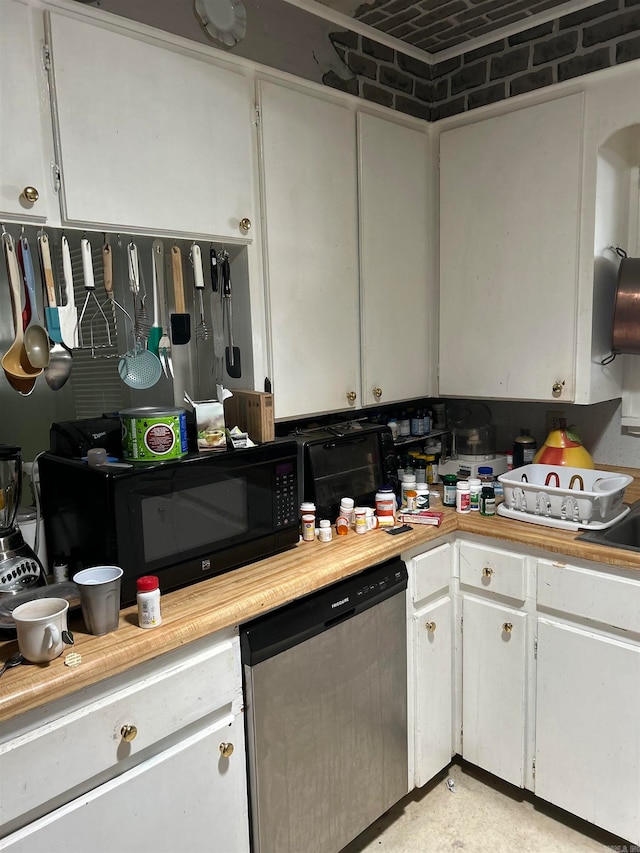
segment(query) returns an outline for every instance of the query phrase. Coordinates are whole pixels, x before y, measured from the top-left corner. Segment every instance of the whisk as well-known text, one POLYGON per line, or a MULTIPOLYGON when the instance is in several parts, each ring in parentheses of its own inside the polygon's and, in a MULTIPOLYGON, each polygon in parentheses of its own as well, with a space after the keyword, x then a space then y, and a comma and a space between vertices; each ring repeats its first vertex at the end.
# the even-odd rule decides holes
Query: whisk
POLYGON ((111 245, 105 240, 102 251, 103 263, 104 287, 107 296, 107 300, 111 306, 111 311, 115 330, 117 331, 116 312, 116 307, 131 321, 131 317, 125 309, 115 298, 113 288, 113 257, 111 245))
POLYGON ((146 293, 146 289, 142 293, 140 285, 141 270, 137 245, 132 241, 130 241, 127 248, 128 268, 129 281, 130 289, 133 295, 134 307, 134 335, 136 339, 140 341, 147 336, 149 329, 149 324, 145 305, 146 293))

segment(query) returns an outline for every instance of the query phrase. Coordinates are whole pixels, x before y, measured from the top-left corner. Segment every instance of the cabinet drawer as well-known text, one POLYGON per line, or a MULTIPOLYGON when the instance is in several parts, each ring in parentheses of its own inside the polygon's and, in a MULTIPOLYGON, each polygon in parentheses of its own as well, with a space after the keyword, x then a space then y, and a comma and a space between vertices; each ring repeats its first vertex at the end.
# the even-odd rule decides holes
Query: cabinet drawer
POLYGON ((451 545, 447 543, 419 555, 411 560, 409 566, 409 573, 413 576, 412 591, 412 599, 415 603, 444 590, 449 590, 451 571, 451 545))
POLYGON ((101 774, 101 780, 115 776, 147 757, 152 746, 209 714, 231 706, 235 697, 241 697, 241 676, 238 639, 228 634, 222 641, 196 644, 196 651, 186 656, 184 649, 142 665, 95 688, 80 706, 67 711, 58 703, 45 707, 30 727, 0 744, 0 779, 15 780, 15 784, 3 785, 0 806, 0 826, 5 824, 101 774), (136 726, 135 738, 127 742, 121 733, 124 726, 136 726))
POLYGON ((638 580, 613 575, 580 567, 556 563, 546 560, 539 560, 537 575, 537 597, 538 607, 566 613, 592 620, 619 629, 640 633, 640 575, 638 580))
POLYGON ((526 558, 520 554, 500 550, 470 542, 460 541, 459 549, 460 582, 465 585, 512 598, 524 602, 526 595, 526 558))

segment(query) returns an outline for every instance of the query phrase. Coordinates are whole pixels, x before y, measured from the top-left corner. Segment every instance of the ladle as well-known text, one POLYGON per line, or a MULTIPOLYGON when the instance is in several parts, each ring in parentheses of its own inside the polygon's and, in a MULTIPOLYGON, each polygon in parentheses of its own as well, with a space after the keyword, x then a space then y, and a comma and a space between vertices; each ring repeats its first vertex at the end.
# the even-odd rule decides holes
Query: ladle
POLYGON ((58 390, 63 387, 70 375, 72 367, 72 353, 62 342, 62 338, 58 316, 52 265, 48 237, 44 232, 38 239, 49 309, 48 317, 52 323, 49 327, 50 338, 54 342, 51 348, 49 364, 44 372, 45 380, 52 390, 58 390))
POLYGON ((24 332, 24 344, 29 362, 35 368, 46 368, 49 363, 50 357, 49 349, 50 345, 49 338, 46 331, 40 321, 38 314, 35 286, 35 278, 31 253, 26 236, 21 236, 20 243, 23 265, 31 311, 31 315, 28 325, 24 332))
POLYGON ((31 394, 37 378, 42 372, 42 368, 35 368, 28 360, 24 342, 22 319, 21 296, 20 290, 21 286, 20 273, 12 237, 6 230, 2 235, 2 239, 8 274, 13 312, 15 334, 14 341, 2 358, 1 363, 7 379, 14 389, 25 395, 31 394))

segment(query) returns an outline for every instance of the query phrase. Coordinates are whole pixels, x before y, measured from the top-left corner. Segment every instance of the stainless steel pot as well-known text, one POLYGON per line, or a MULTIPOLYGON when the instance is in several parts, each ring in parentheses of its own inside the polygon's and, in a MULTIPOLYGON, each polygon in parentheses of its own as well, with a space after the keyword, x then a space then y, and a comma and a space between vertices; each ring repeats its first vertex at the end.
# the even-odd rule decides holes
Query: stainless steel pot
POLYGON ((620 353, 640 354, 640 258, 631 258, 624 256, 621 260, 618 273, 618 279, 614 311, 612 338, 612 352, 620 353))

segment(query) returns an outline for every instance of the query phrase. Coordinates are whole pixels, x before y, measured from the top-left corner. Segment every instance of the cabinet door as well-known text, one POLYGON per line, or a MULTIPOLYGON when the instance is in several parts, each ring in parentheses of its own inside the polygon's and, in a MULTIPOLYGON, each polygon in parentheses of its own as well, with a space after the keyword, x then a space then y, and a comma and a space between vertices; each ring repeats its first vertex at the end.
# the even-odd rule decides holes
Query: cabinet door
POLYGON ((0 212, 3 217, 43 222, 47 220, 54 195, 49 150, 51 143, 51 127, 43 59, 41 53, 43 38, 41 15, 22 3, 11 0, 3 0, 0 4, 0 78, 2 82, 2 95, 0 99, 0 212), (26 187, 33 187, 39 195, 36 201, 30 202, 22 195, 26 187), (47 133, 50 139, 45 143, 47 133))
POLYGON ((434 307, 435 282, 430 278, 429 187, 430 165, 427 133, 370 115, 358 114, 361 293, 362 327, 362 404, 367 406, 434 394, 434 343, 437 333, 437 317, 434 307))
POLYGON ((640 705, 640 646, 546 619, 538 619, 537 673, 535 794, 566 810, 635 843, 640 843, 640 727, 637 722, 640 705))
POLYGON ((270 330, 275 417, 284 418, 360 406, 359 325, 355 114, 338 104, 265 82, 260 84, 263 161, 264 206, 267 241, 270 330), (346 396, 356 392, 354 401, 346 396))
POLYGON ((206 61, 86 22, 51 13, 50 21, 55 97, 62 175, 63 216, 66 221, 227 237, 243 237, 238 220, 252 216, 252 179, 253 99, 250 79, 206 61))
POLYGON ((539 400, 553 400, 553 383, 564 383, 560 397, 568 402, 574 398, 578 259, 583 120, 583 96, 576 94, 446 131, 441 136, 440 163, 440 327, 439 394, 444 395, 539 400))
POLYGON ((462 610, 463 618, 462 670, 463 696, 463 757, 482 768, 511 783, 522 787, 524 782, 526 654, 526 613, 492 602, 463 596, 462 610))
POLYGON ((245 853, 249 848, 243 719, 229 716, 182 740, 159 754, 2 840, 0 847, 12 853, 71 853, 90 850, 94 853, 146 853, 174 853, 179 850, 219 853, 245 853), (221 752, 221 744, 233 744, 233 753, 226 759, 221 752))
POLYGON ((454 752, 453 744, 452 705, 453 697, 452 688, 453 645, 452 634, 452 604, 450 596, 439 599, 413 616, 414 665, 415 727, 415 784, 421 787, 449 763, 454 752))

